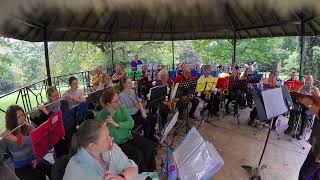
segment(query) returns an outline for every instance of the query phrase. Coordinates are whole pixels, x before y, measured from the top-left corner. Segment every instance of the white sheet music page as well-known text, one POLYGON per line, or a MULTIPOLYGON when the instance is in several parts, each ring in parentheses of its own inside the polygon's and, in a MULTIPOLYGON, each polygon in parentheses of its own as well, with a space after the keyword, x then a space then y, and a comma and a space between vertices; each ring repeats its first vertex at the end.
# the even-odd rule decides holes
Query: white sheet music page
POLYGON ((175 149, 173 152, 173 157, 178 168, 182 165, 193 152, 197 150, 198 147, 202 144, 204 144, 204 140, 200 134, 195 127, 192 127, 184 138, 180 143, 175 149))
POLYGON ((284 101, 281 88, 276 88, 274 89, 270 89, 263 91, 262 92, 263 102, 265 107, 266 113, 268 119, 279 116, 280 115, 288 111, 284 101))
POLYGON ((176 95, 179 84, 180 83, 176 83, 173 89, 171 94, 170 99, 174 99, 176 95))
POLYGON ((178 119, 179 112, 177 111, 170 122, 166 127, 164 132, 162 136, 162 138, 160 142, 162 144, 165 139, 170 132, 172 128, 173 128, 176 123, 178 119))
POLYGON ((214 175, 220 170, 224 163, 221 157, 217 152, 211 143, 207 142, 201 144, 193 154, 189 156, 189 158, 178 168, 179 176, 182 180, 187 180, 191 179, 195 180, 206 179, 210 179, 214 175))

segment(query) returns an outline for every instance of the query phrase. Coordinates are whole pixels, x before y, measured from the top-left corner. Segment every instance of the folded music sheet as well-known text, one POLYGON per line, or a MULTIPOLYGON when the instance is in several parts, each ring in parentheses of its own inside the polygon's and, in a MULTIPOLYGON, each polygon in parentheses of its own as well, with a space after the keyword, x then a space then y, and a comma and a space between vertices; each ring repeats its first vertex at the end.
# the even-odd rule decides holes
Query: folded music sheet
POLYGON ((176 148, 173 152, 173 157, 177 167, 180 179, 183 180, 193 179, 195 180, 207 178, 211 178, 213 176, 221 169, 224 164, 224 162, 222 158, 214 147, 210 142, 206 142, 202 137, 195 127, 192 127, 184 138, 176 148))

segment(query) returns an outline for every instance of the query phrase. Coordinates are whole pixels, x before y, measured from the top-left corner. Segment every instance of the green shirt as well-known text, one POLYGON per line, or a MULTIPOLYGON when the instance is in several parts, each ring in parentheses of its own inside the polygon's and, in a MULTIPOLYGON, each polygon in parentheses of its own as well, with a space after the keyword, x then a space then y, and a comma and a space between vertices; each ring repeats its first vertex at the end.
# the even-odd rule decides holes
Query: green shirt
MULTIPOLYGON (((113 116, 114 121, 115 121, 121 125, 117 128, 110 124, 107 124, 108 129, 109 127, 110 134, 113 139, 115 143, 120 145, 125 143, 129 140, 133 139, 132 133, 131 130, 134 126, 134 122, 126 107, 123 105, 121 105, 113 116)), ((108 108, 103 108, 102 110, 97 113, 97 117, 96 119, 100 122, 105 122, 105 121, 110 113, 107 109, 108 108)))

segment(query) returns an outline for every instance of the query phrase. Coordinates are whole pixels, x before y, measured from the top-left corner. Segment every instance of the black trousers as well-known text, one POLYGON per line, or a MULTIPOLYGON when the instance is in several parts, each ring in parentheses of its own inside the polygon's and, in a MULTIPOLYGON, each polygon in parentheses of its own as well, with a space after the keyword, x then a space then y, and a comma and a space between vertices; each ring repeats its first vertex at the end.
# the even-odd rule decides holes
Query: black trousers
MULTIPOLYGON (((188 101, 186 99, 182 99, 178 101, 176 105, 179 112, 180 117, 182 114, 183 116, 184 109, 186 109, 188 105, 188 101)), ((189 100, 189 101, 192 105, 190 110, 189 112, 189 116, 193 116, 196 109, 199 103, 199 100, 195 97, 189 100)))
POLYGON ((15 170, 15 174, 22 180, 46 180, 46 174, 50 179, 51 177, 51 171, 52 165, 48 162, 46 160, 42 160, 37 164, 36 168, 33 169, 31 165, 25 166, 20 168, 16 168, 15 170))
POLYGON ((149 115, 145 120, 142 116, 141 110, 136 113, 137 114, 131 115, 135 123, 135 128, 140 125, 144 126, 143 127, 144 132, 144 136, 150 139, 152 139, 155 133, 155 127, 156 123, 149 115))
POLYGON ((209 100, 207 100, 205 99, 206 95, 205 94, 201 94, 201 99, 202 99, 208 103, 204 108, 203 111, 204 113, 207 109, 209 112, 210 113, 215 113, 219 112, 220 99, 219 99, 218 95, 217 95, 213 93, 212 92, 209 100))
POLYGON ((307 109, 306 107, 302 107, 301 112, 296 108, 295 108, 291 110, 290 111, 290 115, 288 123, 289 127, 293 127, 294 126, 294 122, 297 120, 297 116, 299 116, 300 114, 298 113, 301 113, 301 124, 299 131, 299 134, 302 135, 306 125, 306 123, 311 117, 306 113, 307 109))
POLYGON ((314 153, 310 150, 299 172, 299 176, 298 180, 319 180, 320 178, 320 171, 319 169, 320 163, 316 162, 315 159, 316 158, 314 153))
POLYGON ((124 153, 137 164, 139 169, 139 173, 144 172, 150 172, 154 170, 155 170, 156 166, 155 159, 155 150, 156 152, 155 144, 151 141, 139 135, 133 134, 133 139, 123 144, 119 145, 124 153))
MULTIPOLYGON (((235 100, 239 99, 239 96, 241 92, 239 91, 241 90, 237 90, 233 91, 230 91, 227 97, 227 101, 225 105, 225 108, 226 112, 230 112, 229 105, 233 100, 235 100)), ((236 103, 238 103, 237 100, 236 103)))

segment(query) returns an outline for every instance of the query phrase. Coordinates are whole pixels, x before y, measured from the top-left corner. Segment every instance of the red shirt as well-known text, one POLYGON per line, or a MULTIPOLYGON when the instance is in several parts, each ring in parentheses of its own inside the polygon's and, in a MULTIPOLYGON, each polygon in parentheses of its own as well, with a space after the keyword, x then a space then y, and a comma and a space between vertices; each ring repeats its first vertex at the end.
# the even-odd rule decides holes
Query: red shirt
POLYGON ((184 79, 186 78, 182 75, 178 75, 174 80, 174 84, 182 82, 195 80, 195 79, 191 74, 189 78, 190 79, 184 79))

